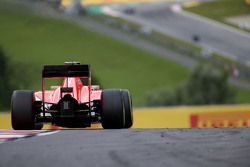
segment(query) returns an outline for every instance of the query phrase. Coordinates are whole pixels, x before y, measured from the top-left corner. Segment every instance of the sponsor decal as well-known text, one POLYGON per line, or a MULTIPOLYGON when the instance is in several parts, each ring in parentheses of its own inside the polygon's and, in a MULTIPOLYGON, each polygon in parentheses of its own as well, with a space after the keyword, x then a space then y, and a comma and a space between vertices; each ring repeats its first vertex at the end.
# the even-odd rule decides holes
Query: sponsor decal
POLYGON ((190 127, 193 128, 233 128, 250 127, 250 112, 248 111, 238 111, 232 112, 234 111, 230 112, 214 112, 198 113, 194 113, 190 115, 190 127))

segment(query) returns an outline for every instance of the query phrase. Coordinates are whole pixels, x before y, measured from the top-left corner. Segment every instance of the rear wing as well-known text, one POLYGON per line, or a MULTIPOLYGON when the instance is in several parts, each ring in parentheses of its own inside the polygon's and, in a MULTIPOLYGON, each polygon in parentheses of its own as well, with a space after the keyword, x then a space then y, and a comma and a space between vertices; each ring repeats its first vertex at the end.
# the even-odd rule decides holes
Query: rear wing
POLYGON ((90 65, 77 65, 73 64, 71 65, 45 65, 42 72, 42 77, 45 78, 65 77, 90 77, 90 65))

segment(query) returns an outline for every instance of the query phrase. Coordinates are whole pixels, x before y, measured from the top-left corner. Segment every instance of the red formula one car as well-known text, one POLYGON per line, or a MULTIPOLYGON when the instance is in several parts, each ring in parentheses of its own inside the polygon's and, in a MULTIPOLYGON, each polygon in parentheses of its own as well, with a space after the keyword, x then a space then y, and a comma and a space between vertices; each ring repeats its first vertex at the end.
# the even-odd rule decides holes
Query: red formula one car
POLYGON ((91 74, 89 65, 80 65, 80 63, 70 62, 63 65, 45 65, 42 72, 42 91, 35 92, 30 90, 15 90, 12 96, 11 109, 12 127, 16 130, 23 130, 40 129, 43 127, 43 123, 51 123, 58 126, 72 128, 77 128, 90 127, 92 123, 101 123, 103 128, 108 129, 130 128, 133 123, 132 103, 129 91, 120 89, 111 89, 101 90, 98 85, 91 85, 91 74), (51 86, 49 90, 45 90, 46 86, 45 81, 52 78, 58 78, 62 80, 62 84, 59 86, 51 86))

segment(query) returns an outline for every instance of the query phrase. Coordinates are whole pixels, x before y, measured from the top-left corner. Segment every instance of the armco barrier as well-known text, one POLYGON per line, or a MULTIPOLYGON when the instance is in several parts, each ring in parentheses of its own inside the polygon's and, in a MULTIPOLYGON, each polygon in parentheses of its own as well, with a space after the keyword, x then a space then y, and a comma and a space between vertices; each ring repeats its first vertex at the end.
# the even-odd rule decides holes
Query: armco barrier
MULTIPOLYGON (((227 128, 227 127, 231 128, 250 127, 250 105, 224 105, 222 106, 201 106, 185 107, 187 106, 179 107, 153 108, 136 108, 134 111, 134 124, 133 128, 222 128, 220 127, 227 128)), ((0 129, 11 129, 10 114, 6 112, 7 113, 0 113, 0 129)), ((54 126, 46 125, 43 127, 46 129, 56 129, 59 127, 54 126)), ((97 124, 92 126, 92 128, 100 128, 100 125, 97 124)))

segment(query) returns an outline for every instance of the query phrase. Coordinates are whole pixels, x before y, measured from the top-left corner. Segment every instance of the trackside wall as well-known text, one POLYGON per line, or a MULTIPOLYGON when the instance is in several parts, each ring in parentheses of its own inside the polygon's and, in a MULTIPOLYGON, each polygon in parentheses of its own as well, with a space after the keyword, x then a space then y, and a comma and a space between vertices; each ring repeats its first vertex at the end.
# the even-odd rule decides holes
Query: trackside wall
MULTIPOLYGON (((220 106, 198 106, 189 107, 185 106, 181 107, 155 108, 134 108, 134 124, 133 128, 222 128, 220 127, 227 128, 233 128, 250 127, 250 105, 224 105, 220 106)), ((0 115, 0 129, 11 129, 11 122, 10 113, 6 112, 2 112, 0 115)), ((57 129, 58 127, 47 125, 43 128, 50 129, 57 129)), ((101 128, 101 125, 93 125, 92 128, 101 128)))

